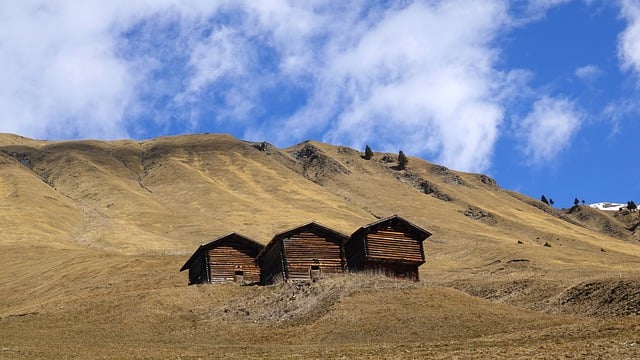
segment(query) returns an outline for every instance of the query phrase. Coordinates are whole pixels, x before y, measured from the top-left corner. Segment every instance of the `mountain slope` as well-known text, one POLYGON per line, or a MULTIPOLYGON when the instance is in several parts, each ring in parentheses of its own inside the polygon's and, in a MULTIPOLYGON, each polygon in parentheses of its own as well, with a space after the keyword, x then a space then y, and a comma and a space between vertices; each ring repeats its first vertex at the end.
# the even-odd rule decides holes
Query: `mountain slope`
POLYGON ((567 213, 520 194, 501 189, 493 179, 481 174, 460 173, 410 156, 407 170, 396 170, 396 154, 377 153, 366 161, 357 150, 310 141, 282 150, 265 143, 244 142, 227 135, 188 135, 147 140, 47 142, 0 134, 0 225, 4 231, 0 246, 0 345, 6 350, 0 357, 97 357, 150 357, 167 358, 167 354, 190 357, 283 357, 297 352, 312 357, 368 356, 373 357, 469 357, 502 354, 504 358, 529 358, 543 347, 550 358, 595 344, 594 357, 611 355, 606 344, 619 344, 616 355, 637 356, 639 349, 630 345, 640 328, 634 314, 640 314, 640 247, 635 237, 613 237, 602 232, 604 219, 633 233, 633 219, 604 215, 589 209, 567 213), (353 275, 331 279, 312 285, 286 285, 266 287, 207 286, 187 287, 186 275, 177 271, 199 244, 234 230, 265 244, 277 232, 314 220, 348 234, 364 224, 396 213, 434 233, 425 243, 427 263, 420 268, 422 284, 409 284, 353 275))
MULTIPOLYGON (((54 143, 43 143, 36 147, 0 147, 0 151, 15 158, 12 166, 20 169, 20 173, 39 185, 44 196, 67 197, 75 206, 75 210, 83 214, 79 232, 70 235, 74 241, 90 246, 126 253, 161 252, 187 252, 197 244, 223 233, 238 230, 265 243, 273 233, 311 219, 317 219, 345 231, 351 230, 352 225, 369 219, 368 213, 347 204, 321 187, 297 176, 293 171, 250 145, 227 136, 209 135, 194 136, 175 139, 158 139, 137 143, 128 141, 105 143, 90 141, 54 143), (29 158, 29 163, 20 167, 19 159, 29 158)), ((55 212, 41 218, 51 223, 57 222, 55 212)))
POLYGON ((568 215, 519 194, 500 189, 494 180, 484 175, 461 173, 412 157, 406 170, 396 170, 395 154, 378 154, 366 161, 357 150, 313 142, 306 142, 280 151, 265 143, 255 144, 244 142, 227 135, 187 135, 139 142, 115 141, 40 142, 12 137, 0 145, 3 163, 2 182, 5 195, 5 227, 22 231, 6 238, 5 244, 21 238, 41 244, 45 241, 67 246, 82 246, 130 254, 187 254, 198 244, 225 233, 238 231, 265 243, 276 233, 313 219, 349 234, 359 226, 375 219, 397 213, 430 230, 434 235, 427 244, 428 251, 443 260, 424 269, 457 270, 462 262, 466 267, 477 267, 494 261, 525 257, 541 271, 553 265, 549 270, 577 271, 581 274, 631 270, 639 255, 637 243, 619 241, 597 230, 608 230, 614 236, 624 230, 608 223, 599 227, 583 221, 586 215, 576 217, 577 213, 603 217, 597 210, 579 207, 568 215))
POLYGON ((623 242, 585 228, 578 222, 572 222, 559 211, 539 208, 537 201, 522 195, 500 189, 494 181, 485 175, 460 173, 411 157, 408 169, 401 171, 395 170, 394 154, 378 154, 370 161, 362 160, 358 151, 316 143, 307 143, 288 149, 288 153, 297 154, 305 147, 314 146, 318 155, 327 157, 347 170, 334 173, 321 179, 323 187, 341 196, 348 202, 380 216, 392 213, 399 213, 433 232, 434 236, 430 238, 427 247, 434 256, 442 255, 441 262, 425 267, 425 271, 435 270, 439 264, 444 266, 437 271, 457 270, 463 263, 465 267, 479 267, 497 260, 505 261, 525 257, 545 275, 550 277, 557 270, 576 271, 576 276, 583 277, 591 271, 602 276, 602 271, 622 271, 635 269, 638 253, 638 245, 623 242), (552 265, 554 270, 547 273, 543 269, 552 265), (611 263, 610 258, 617 259, 611 263))

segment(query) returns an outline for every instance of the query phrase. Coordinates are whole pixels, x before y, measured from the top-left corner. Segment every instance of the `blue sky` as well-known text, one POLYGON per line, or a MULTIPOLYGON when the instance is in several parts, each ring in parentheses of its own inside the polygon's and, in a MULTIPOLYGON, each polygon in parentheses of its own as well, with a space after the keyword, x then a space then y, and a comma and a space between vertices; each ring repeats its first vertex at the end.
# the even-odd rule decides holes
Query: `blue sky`
POLYGON ((309 139, 362 149, 368 143, 375 151, 403 152, 459 170, 488 173, 502 186, 538 198, 544 193, 560 206, 570 206, 575 196, 588 202, 640 200, 640 171, 633 161, 640 124, 640 0, 538 0, 320 1, 236 1, 116 0, 18 1, 0 0, 0 131, 41 139, 138 139, 197 132, 229 133, 241 139, 270 142, 282 148, 309 139))

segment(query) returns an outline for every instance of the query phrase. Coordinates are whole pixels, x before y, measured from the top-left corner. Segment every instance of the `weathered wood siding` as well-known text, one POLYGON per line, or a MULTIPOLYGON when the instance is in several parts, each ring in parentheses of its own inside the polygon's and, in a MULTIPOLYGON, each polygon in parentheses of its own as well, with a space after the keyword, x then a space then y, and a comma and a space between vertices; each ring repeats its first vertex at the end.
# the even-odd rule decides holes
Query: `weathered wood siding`
POLYGON ((346 260, 344 248, 344 244, 347 240, 347 236, 313 222, 275 236, 258 257, 258 261, 262 270, 262 282, 266 284, 281 281, 303 281, 314 280, 326 274, 341 273, 346 270, 346 260))
POLYGON ((314 268, 318 267, 319 274, 340 273, 344 272, 345 264, 345 260, 343 248, 340 240, 326 234, 305 231, 295 234, 288 238, 283 239, 288 279, 293 280, 310 280, 312 267, 314 268))
POLYGON ((425 262, 423 246, 423 240, 431 234, 395 215, 360 228, 352 235, 345 247, 348 262, 349 270, 356 272, 362 271, 369 273, 379 274, 394 278, 419 281, 418 267, 425 262))
POLYGON ((180 271, 189 270, 189 285, 207 283, 234 282, 241 284, 252 284, 260 282, 260 269, 255 260, 258 255, 264 246, 248 238, 236 233, 230 233, 208 243, 201 245, 187 261, 183 266, 180 271))
POLYGON ((234 244, 232 245, 223 245, 209 249, 207 253, 208 257, 210 276, 210 282, 214 283, 225 282, 256 283, 260 281, 260 269, 255 263, 255 254, 251 256, 252 250, 246 246, 241 246, 244 244, 234 244))
POLYGON ((424 263, 424 256, 422 248, 422 242, 414 238, 400 230, 395 230, 392 226, 388 226, 382 229, 379 229, 374 232, 367 234, 366 239, 368 260, 372 260, 376 259, 405 262, 420 263, 424 263))

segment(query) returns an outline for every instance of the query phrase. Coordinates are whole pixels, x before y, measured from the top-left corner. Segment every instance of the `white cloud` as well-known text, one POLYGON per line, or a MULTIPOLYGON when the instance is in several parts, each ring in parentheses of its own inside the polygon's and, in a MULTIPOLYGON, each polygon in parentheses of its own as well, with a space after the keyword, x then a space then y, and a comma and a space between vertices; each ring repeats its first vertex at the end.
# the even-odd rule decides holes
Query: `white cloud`
POLYGON ((548 11, 554 7, 555 7, 569 3, 576 0, 521 0, 517 1, 513 1, 509 4, 511 5, 512 17, 511 21, 514 26, 522 26, 532 22, 537 21, 545 17, 548 11))
MULTIPOLYGON (((500 52, 495 40, 513 25, 507 0, 445 0, 383 3, 331 1, 200 1, 186 2, 170 0, 124 1, 71 0, 64 2, 26 1, 0 3, 0 81, 7 86, 0 87, 0 130, 41 138, 113 138, 145 133, 150 126, 193 131, 210 122, 223 129, 242 128, 247 138, 271 141, 281 146, 312 137, 360 148, 367 142, 380 150, 404 150, 407 154, 431 157, 438 162, 460 170, 485 171, 490 167, 494 146, 499 137, 506 104, 513 99, 532 75, 523 70, 501 71, 500 52)), ((551 0, 528 3, 531 9, 541 12, 566 1, 551 0)))
POLYGON ((544 97, 534 103, 532 110, 522 121, 519 129, 520 135, 525 142, 524 150, 525 155, 528 156, 531 163, 539 165, 552 160, 562 151, 567 148, 574 136, 580 128, 583 121, 583 117, 577 109, 574 103, 568 99, 544 97))
POLYGON ((576 69, 574 73, 576 77, 585 82, 591 82, 595 80, 602 74, 602 70, 598 66, 594 65, 586 65, 576 69))
POLYGON ((380 150, 396 151, 401 149, 410 154, 429 154, 437 156, 437 161, 461 170, 480 171, 488 169, 503 114, 494 85, 505 75, 494 68, 497 54, 491 43, 507 20, 506 8, 501 1, 449 1, 430 3, 417 2, 403 8, 383 9, 363 19, 347 14, 341 19, 334 18, 328 28, 331 32, 327 42, 316 54, 321 56, 306 67, 314 71, 314 79, 308 104, 272 131, 268 129, 251 136, 263 135, 282 138, 304 136, 320 129, 329 129, 323 139, 328 142, 346 144, 360 148, 366 143, 377 142, 380 150))
POLYGON ((203 8, 195 5, 184 5, 178 10, 171 1, 151 1, 147 2, 113 1, 106 2, 85 0, 57 2, 27 0, 15 2, 0 1, 0 80, 3 84, 0 88, 0 131, 17 133, 38 138, 116 138, 128 136, 127 115, 138 106, 138 89, 145 78, 148 64, 131 61, 119 54, 120 34, 142 19, 164 12, 181 12, 192 17, 202 13, 203 8))
POLYGON ((222 97, 224 106, 217 111, 218 115, 227 119, 241 119, 247 117, 254 107, 250 98, 255 96, 256 90, 247 79, 251 76, 251 63, 254 56, 245 36, 236 29, 225 26, 213 30, 209 36, 203 39, 192 39, 193 46, 186 51, 189 59, 186 65, 187 73, 183 74, 184 86, 174 97, 171 106, 183 114, 188 113, 189 117, 185 119, 188 127, 187 131, 194 131, 197 127, 203 116, 199 107, 201 99, 210 87, 226 87, 228 83, 235 83, 232 87, 224 91, 222 97))
POLYGON ((573 3, 579 2, 589 6, 600 3, 605 3, 598 0, 518 0, 516 1, 511 1, 510 3, 512 11, 512 24, 515 26, 522 26, 537 21, 546 17, 548 12, 554 8, 573 3))
POLYGON ((640 114, 640 105, 636 99, 629 98, 612 101, 603 109, 603 114, 610 122, 612 126, 610 136, 619 135, 624 127, 625 120, 632 119, 637 119, 637 115, 640 114))
POLYGON ((627 28, 619 35, 618 42, 618 55, 621 61, 622 68, 640 74, 640 3, 632 0, 620 0, 621 14, 627 21, 627 28))
MULTIPOLYGON (((411 153, 436 152, 439 161, 455 168, 473 171, 481 171, 487 169, 497 135, 497 128, 502 120, 502 111, 489 86, 498 75, 492 67, 495 53, 489 45, 505 9, 488 2, 477 3, 452 3, 430 6, 415 4, 388 17, 361 38, 357 47, 337 54, 329 72, 342 76, 337 81, 351 83, 350 87, 339 89, 341 98, 349 99, 348 110, 340 114, 326 138, 333 142, 354 142, 361 147, 364 139, 357 143, 361 129, 371 127, 374 134, 387 133, 386 151, 401 147, 411 153), (455 25, 464 22, 464 28, 455 25)), ((323 88, 318 92, 326 93, 327 89, 323 88)))
POLYGON ((104 132, 114 136, 124 135, 121 128, 122 113, 130 96, 131 78, 126 64, 117 61, 111 55, 113 43, 105 30, 107 25, 98 20, 94 22, 89 20, 101 9, 88 6, 48 6, 46 2, 3 2, 0 6, 0 52, 0 80, 4 84, 0 88, 0 122, 2 130, 37 136, 69 137, 78 135, 87 136, 97 136, 104 132))

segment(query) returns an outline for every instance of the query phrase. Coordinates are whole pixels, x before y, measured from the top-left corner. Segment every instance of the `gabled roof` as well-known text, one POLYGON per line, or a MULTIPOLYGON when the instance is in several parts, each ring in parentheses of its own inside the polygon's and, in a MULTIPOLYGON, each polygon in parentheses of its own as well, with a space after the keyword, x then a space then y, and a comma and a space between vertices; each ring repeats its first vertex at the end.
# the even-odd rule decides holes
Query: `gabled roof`
POLYGON ((383 226, 389 223, 396 222, 401 224, 412 229, 417 236, 419 241, 422 241, 432 235, 431 233, 424 229, 395 214, 389 217, 381 219, 361 227, 352 234, 352 238, 362 233, 368 233, 373 229, 378 227, 383 226))
POLYGON ((221 236, 205 244, 201 244, 198 248, 187 261, 179 271, 183 271, 190 268, 191 264, 197 257, 202 251, 206 251, 210 249, 224 244, 230 241, 243 243, 255 249, 258 254, 265 246, 247 237, 237 233, 231 231, 231 233, 221 236))
POLYGON ((307 223, 288 230, 282 232, 275 235, 272 239, 262 250, 257 256, 256 259, 261 258, 263 254, 267 252, 274 244, 283 239, 293 234, 298 233, 305 229, 310 227, 323 232, 328 233, 340 239, 342 244, 346 243, 350 237, 342 233, 325 226, 314 221, 312 221, 307 223))

